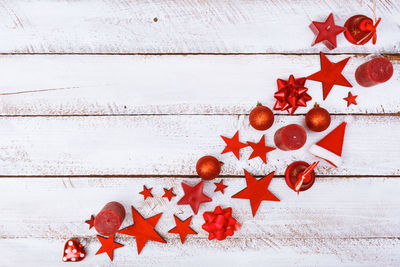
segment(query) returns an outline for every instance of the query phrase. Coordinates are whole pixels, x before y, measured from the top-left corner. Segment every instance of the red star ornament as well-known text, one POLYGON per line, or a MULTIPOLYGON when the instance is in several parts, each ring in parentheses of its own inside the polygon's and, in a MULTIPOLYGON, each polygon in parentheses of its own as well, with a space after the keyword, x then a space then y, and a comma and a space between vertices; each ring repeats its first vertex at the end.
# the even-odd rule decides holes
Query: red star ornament
POLYGON ((271 193, 268 188, 275 172, 270 173, 265 177, 259 180, 258 180, 245 170, 244 169, 247 186, 246 188, 236 194, 232 196, 232 198, 249 199, 251 205, 253 217, 255 216, 258 209, 262 201, 280 201, 276 196, 271 193))
POLYGON ((94 225, 94 218, 95 220, 94 214, 93 216, 92 214, 90 219, 85 221, 86 224, 89 224, 89 229, 91 229, 94 225))
POLYGON ((231 152, 238 158, 236 159, 240 159, 239 152, 239 150, 243 148, 248 146, 248 145, 239 141, 239 131, 237 131, 233 137, 231 139, 223 136, 221 136, 227 146, 225 148, 222 152, 221 154, 231 152))
POLYGON ((312 22, 309 27, 313 31, 316 36, 316 37, 312 45, 313 46, 318 43, 323 42, 323 43, 327 48, 331 50, 335 48, 336 48, 337 44, 336 38, 338 34, 339 34, 345 31, 346 29, 347 28, 335 25, 334 20, 332 12, 328 17, 325 22, 320 22, 312 21, 312 22))
POLYGON ((188 218, 184 221, 180 220, 175 214, 174 217, 176 225, 176 226, 167 233, 172 233, 179 234, 181 241, 182 244, 184 244, 185 239, 187 235, 191 234, 192 235, 197 235, 197 232, 190 228, 190 224, 191 222, 192 216, 188 218))
POLYGON ((223 194, 224 194, 224 190, 229 186, 227 186, 223 184, 223 180, 222 180, 218 183, 214 183, 216 187, 214 191, 214 192, 218 192, 219 191, 223 194))
POLYGON ((266 156, 267 153, 276 149, 274 147, 270 147, 265 145, 265 137, 264 134, 258 143, 248 142, 248 144, 252 147, 253 151, 249 158, 249 160, 254 158, 256 157, 260 157, 265 164, 267 163, 266 156))
POLYGON ((350 92, 348 92, 348 96, 346 98, 342 98, 347 101, 347 107, 348 107, 352 104, 357 105, 356 99, 358 95, 352 95, 352 93, 350 92))
POLYGON ((145 200, 149 197, 153 197, 153 195, 151 193, 152 188, 150 188, 148 189, 144 184, 143 186, 143 191, 142 191, 138 194, 142 194, 144 196, 144 200, 145 200))
POLYGON ((113 235, 108 238, 103 237, 99 235, 97 235, 98 240, 100 241, 101 245, 100 249, 97 251, 96 255, 103 253, 107 253, 107 254, 112 262, 113 260, 113 254, 114 250, 125 246, 114 241, 114 237, 116 237, 113 235))
POLYGON ((348 87, 353 87, 349 82, 341 73, 350 58, 349 57, 337 63, 333 63, 326 57, 324 53, 320 52, 321 70, 307 77, 307 79, 322 82, 323 90, 323 99, 325 100, 334 85, 340 85, 348 87))
POLYGON ((162 243, 167 243, 154 229, 157 223, 162 215, 162 213, 156 215, 145 220, 140 213, 132 206, 132 215, 134 224, 123 229, 119 231, 119 233, 134 236, 136 239, 138 253, 139 255, 146 244, 149 240, 162 243))
POLYGON ((184 183, 182 183, 182 187, 184 191, 185 195, 179 200, 177 204, 180 205, 190 205, 194 213, 197 214, 201 203, 207 202, 211 202, 213 200, 212 199, 203 193, 203 189, 204 185, 203 180, 193 187, 192 187, 184 183))
POLYGON ((176 196, 173 192, 173 188, 168 189, 164 188, 163 187, 164 192, 164 195, 162 197, 168 198, 168 199, 170 202, 172 198, 176 196))

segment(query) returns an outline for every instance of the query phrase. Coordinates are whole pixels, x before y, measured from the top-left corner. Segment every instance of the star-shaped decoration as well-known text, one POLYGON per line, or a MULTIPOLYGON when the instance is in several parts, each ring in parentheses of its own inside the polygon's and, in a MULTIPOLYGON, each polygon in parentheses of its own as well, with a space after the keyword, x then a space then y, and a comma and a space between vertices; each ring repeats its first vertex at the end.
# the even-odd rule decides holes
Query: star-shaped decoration
POLYGON ((266 156, 267 153, 276 149, 274 147, 270 147, 265 145, 265 137, 264 134, 258 143, 248 142, 248 144, 252 147, 253 151, 249 158, 249 160, 254 158, 256 157, 260 157, 265 164, 267 163, 266 156))
POLYGON ((321 22, 311 21, 313 22, 309 26, 316 36, 316 37, 312 45, 313 46, 319 42, 323 42, 326 46, 328 48, 331 50, 335 48, 336 48, 337 44, 336 38, 338 34, 339 34, 345 31, 346 27, 336 26, 334 20, 332 12, 328 17, 325 22, 321 22))
POLYGON ((142 194, 144 196, 144 200, 145 200, 149 197, 153 197, 153 195, 151 193, 152 188, 150 188, 148 189, 144 184, 143 186, 143 191, 142 191, 138 194, 142 194))
POLYGON ((168 198, 168 199, 170 202, 172 198, 176 196, 173 192, 173 188, 168 189, 164 188, 163 187, 164 193, 165 194, 161 197, 165 197, 168 198))
POLYGON ((238 158, 236 159, 240 159, 239 152, 239 150, 243 148, 248 146, 248 145, 239 141, 239 131, 237 131, 233 137, 231 139, 223 136, 221 136, 227 146, 225 148, 222 152, 221 154, 231 152, 238 158))
POLYGON ((348 107, 352 104, 357 105, 356 99, 358 95, 352 95, 352 93, 350 92, 348 92, 348 96, 346 98, 342 98, 347 101, 347 107, 348 107))
POLYGON ((143 248, 147 242, 149 240, 162 243, 167 243, 154 229, 162 214, 162 213, 156 215, 145 220, 140 213, 132 206, 132 215, 134 224, 123 229, 119 231, 119 233, 134 236, 136 239, 138 254, 140 254, 143 248))
POLYGON ((175 214, 174 217, 176 225, 176 226, 167 233, 173 233, 178 234, 180 235, 181 243, 183 244, 185 240, 185 239, 188 234, 197 235, 197 232, 190 228, 190 224, 191 222, 192 216, 188 218, 184 221, 180 220, 175 214))
POLYGON ((273 177, 274 172, 270 173, 265 177, 259 180, 258 180, 245 170, 244 169, 247 186, 246 188, 236 194, 232 196, 232 198, 249 199, 251 205, 253 217, 255 216, 258 209, 262 201, 281 201, 268 190, 269 185, 273 177))
POLYGON ((212 199, 203 193, 203 189, 204 185, 203 180, 193 187, 192 187, 184 183, 182 183, 182 187, 184 191, 185 195, 179 200, 177 204, 180 205, 190 205, 194 213, 197 214, 201 203, 207 202, 211 202, 213 200, 212 199))
POLYGON ((116 237, 113 235, 107 238, 97 235, 98 240, 100 241, 101 245, 100 249, 97 251, 96 255, 103 253, 107 253, 107 254, 112 262, 113 260, 113 254, 114 250, 125 246, 114 241, 114 237, 116 237))
POLYGON ((223 184, 223 180, 222 180, 218 183, 214 183, 216 187, 214 191, 214 192, 218 192, 219 191, 223 194, 224 194, 224 190, 229 186, 227 186, 223 184))
POLYGON ((337 63, 333 63, 326 57, 324 53, 320 52, 321 70, 307 77, 307 79, 318 81, 322 82, 323 90, 323 99, 325 100, 334 85, 340 85, 348 87, 353 87, 346 78, 341 73, 350 58, 349 57, 337 63))
POLYGON ((90 219, 85 221, 86 224, 89 224, 89 229, 91 229, 94 225, 94 221, 95 219, 94 214, 93 216, 92 214, 90 219))

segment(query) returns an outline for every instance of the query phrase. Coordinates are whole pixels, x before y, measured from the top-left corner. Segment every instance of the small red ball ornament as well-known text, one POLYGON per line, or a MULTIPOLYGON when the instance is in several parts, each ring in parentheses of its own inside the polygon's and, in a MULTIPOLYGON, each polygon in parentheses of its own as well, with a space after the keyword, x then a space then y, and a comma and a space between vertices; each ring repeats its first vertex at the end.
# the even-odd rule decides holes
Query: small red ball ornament
POLYGON ((197 173, 202 179, 207 180, 211 180, 215 178, 220 174, 221 168, 222 163, 212 156, 205 156, 201 158, 197 161, 196 168, 197 173))
POLYGON ((305 120, 307 127, 311 130, 316 132, 320 132, 325 130, 329 127, 331 120, 330 114, 329 113, 326 109, 322 108, 317 104, 315 104, 313 108, 306 114, 305 120))
POLYGON ((250 124, 253 128, 257 130, 262 131, 269 129, 272 125, 274 121, 274 116, 272 110, 267 107, 260 104, 258 104, 251 112, 249 117, 250 123, 250 124))
POLYGON ((380 22, 381 18, 375 21, 368 17, 363 15, 356 15, 351 17, 346 21, 344 26, 346 30, 344 34, 347 40, 351 43, 357 45, 363 45, 372 39, 372 43, 375 44, 377 39, 376 28, 380 22))

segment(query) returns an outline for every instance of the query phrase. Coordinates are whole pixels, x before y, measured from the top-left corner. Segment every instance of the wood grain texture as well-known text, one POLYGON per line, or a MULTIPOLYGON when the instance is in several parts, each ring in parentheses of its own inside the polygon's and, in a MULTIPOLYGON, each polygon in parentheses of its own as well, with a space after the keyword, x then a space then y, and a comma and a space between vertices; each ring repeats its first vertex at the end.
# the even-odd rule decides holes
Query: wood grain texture
MULTIPOLYGON (((83 56, 38 55, 34 56, 0 56, 0 71, 2 75, 0 93, 0 115, 104 115, 127 114, 248 114, 258 101, 272 108, 275 102, 273 95, 277 89, 276 78, 287 79, 291 73, 298 77, 307 76, 319 70, 320 60, 318 55, 289 56, 279 55, 233 56, 83 56)), ((353 77, 357 66, 367 61, 371 57, 357 56, 351 58, 343 73, 346 78, 353 84, 353 88, 335 86, 326 101, 322 101, 322 87, 320 82, 307 81, 306 85, 313 100, 308 103, 308 107, 298 109, 295 114, 305 114, 317 102, 334 114, 361 114, 370 113, 377 114, 397 113, 400 109, 400 105, 397 97, 400 86, 400 78, 399 73, 400 65, 398 56, 391 57, 395 69, 394 76, 387 82, 378 86, 367 88, 359 86, 353 77), (359 95, 357 99, 358 105, 346 106, 344 99, 350 89, 353 94, 359 95)), ((338 62, 347 56, 328 56, 334 62, 338 62)), ((275 112, 280 115, 288 112, 275 112)))
MULTIPOLYGON (((327 49, 321 44, 311 47, 314 35, 308 27, 312 20, 324 21, 330 12, 334 12, 337 25, 343 25, 348 18, 356 14, 364 14, 371 17, 372 13, 368 6, 371 1, 344 0, 294 1, 258 0, 254 1, 238 0, 230 1, 206 0, 162 1, 158 0, 148 1, 133 0, 113 1, 96 1, 86 0, 72 1, 27 0, 23 1, 0 1, 0 30, 2 38, 0 45, 0 52, 5 53, 315 53, 327 49)), ((399 1, 377 0, 377 15, 383 19, 378 29, 378 45, 355 46, 346 41, 342 34, 338 39, 338 47, 334 52, 358 53, 363 52, 397 53, 400 47, 399 30, 399 15, 400 5, 399 1)))

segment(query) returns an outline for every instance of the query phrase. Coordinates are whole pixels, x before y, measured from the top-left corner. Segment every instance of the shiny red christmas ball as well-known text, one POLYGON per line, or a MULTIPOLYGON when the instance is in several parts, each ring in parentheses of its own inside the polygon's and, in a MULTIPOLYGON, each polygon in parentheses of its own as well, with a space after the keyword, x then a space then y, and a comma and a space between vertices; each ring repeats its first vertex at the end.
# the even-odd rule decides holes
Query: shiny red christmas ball
POLYGON ((274 121, 274 116, 272 111, 268 107, 261 105, 256 106, 251 112, 249 117, 250 123, 251 126, 257 130, 262 131, 266 130, 271 127, 274 121))
POLYGON ((202 179, 207 180, 211 180, 215 178, 220 174, 221 168, 222 163, 212 156, 205 156, 201 158, 197 161, 196 168, 197 173, 202 179))
POLYGON ((320 132, 325 130, 329 127, 331 120, 330 114, 329 113, 326 109, 322 108, 317 104, 306 114, 305 120, 307 127, 311 130, 316 132, 320 132))

